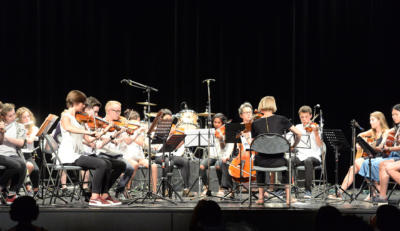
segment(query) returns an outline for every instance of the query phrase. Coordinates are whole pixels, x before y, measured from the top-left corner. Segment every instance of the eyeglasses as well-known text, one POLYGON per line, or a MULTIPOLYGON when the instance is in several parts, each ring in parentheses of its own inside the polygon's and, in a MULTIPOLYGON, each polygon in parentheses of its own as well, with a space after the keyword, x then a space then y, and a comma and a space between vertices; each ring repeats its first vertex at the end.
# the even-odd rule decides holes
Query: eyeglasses
POLYGON ((121 113, 121 110, 111 109, 111 111, 113 111, 117 113, 121 113))
POLYGON ((242 114, 252 114, 252 111, 243 111, 242 114))

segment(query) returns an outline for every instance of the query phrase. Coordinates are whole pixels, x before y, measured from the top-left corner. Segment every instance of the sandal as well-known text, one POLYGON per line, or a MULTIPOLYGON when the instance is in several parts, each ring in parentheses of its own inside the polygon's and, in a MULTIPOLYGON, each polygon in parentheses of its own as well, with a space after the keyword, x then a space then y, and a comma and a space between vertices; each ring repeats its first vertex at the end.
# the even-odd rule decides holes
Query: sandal
POLYGON ((264 200, 260 200, 260 199, 256 201, 256 205, 264 205, 264 200))

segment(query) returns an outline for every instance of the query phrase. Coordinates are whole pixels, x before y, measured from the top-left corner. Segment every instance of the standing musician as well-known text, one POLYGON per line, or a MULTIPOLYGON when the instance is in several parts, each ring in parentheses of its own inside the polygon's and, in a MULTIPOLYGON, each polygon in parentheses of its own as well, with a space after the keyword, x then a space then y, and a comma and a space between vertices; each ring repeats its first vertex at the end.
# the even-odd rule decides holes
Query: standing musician
MULTIPOLYGON (((388 125, 385 117, 383 113, 379 111, 376 111, 370 114, 370 124, 371 128, 367 131, 363 132, 358 135, 369 142, 374 148, 376 148, 381 145, 384 135, 388 130, 388 125)), ((367 159, 367 154, 363 155, 362 149, 357 144, 357 153, 361 153, 358 155, 356 155, 355 168, 352 165, 349 169, 341 185, 341 189, 346 190, 349 188, 353 181, 353 172, 358 173, 363 176, 369 176, 369 168, 367 167, 360 172, 361 168, 364 164, 364 163, 368 165, 368 161, 364 161, 367 159)), ((342 197, 342 192, 338 191, 338 196, 342 197)))
MULTIPOLYGON (((283 135, 286 131, 287 132, 291 131, 295 136, 295 140, 293 146, 290 148, 293 149, 299 142, 301 137, 301 133, 299 129, 292 125, 286 117, 279 115, 274 114, 277 110, 275 99, 273 96, 266 96, 259 101, 258 109, 263 115, 263 117, 257 120, 252 123, 251 132, 253 139, 259 135, 266 133, 274 133, 283 135)), ((284 153, 271 155, 259 153, 255 157, 254 164, 255 166, 268 167, 275 167, 286 166, 287 162, 284 157, 284 153)), ((260 205, 264 205, 264 188, 262 187, 265 183, 265 172, 261 171, 256 171, 257 184, 260 185, 259 189, 259 198, 256 203, 260 205)), ((288 177, 288 173, 283 171, 282 176, 282 181, 290 183, 288 177)), ((289 187, 285 187, 286 195, 286 203, 289 204, 289 187)))
POLYGON ((15 105, 8 103, 4 103, 6 104, 2 104, 2 108, 0 114, 0 128, 4 134, 3 142, 0 146, 0 165, 6 166, 6 168, 0 177, 0 193, 3 193, 6 188, 10 180, 11 182, 7 197, 5 199, 7 204, 12 204, 18 195, 16 195, 23 183, 26 175, 26 167, 25 163, 22 158, 18 154, 18 149, 22 148, 26 143, 26 135, 24 127, 20 124, 15 122, 16 118, 15 111, 15 105))
MULTIPOLYGON (((125 168, 124 162, 119 169, 112 165, 112 162, 106 159, 99 158, 91 154, 84 153, 83 148, 83 142, 84 138, 87 143, 91 143, 94 141, 88 138, 91 136, 98 138, 102 135, 99 132, 86 130, 84 126, 75 119, 75 114, 83 111, 85 106, 86 99, 86 95, 82 92, 78 90, 71 90, 66 97, 66 103, 67 109, 62 113, 60 125, 62 135, 62 139, 59 148, 58 153, 61 164, 74 164, 89 169, 94 169, 92 180, 92 192, 89 204, 91 206, 98 206, 102 207, 115 205, 118 204, 109 194, 108 192, 114 182, 112 179, 112 174, 121 174, 125 168)), ((109 125, 106 129, 110 129, 109 125)))
POLYGON ((26 130, 26 138, 27 142, 25 147, 21 150, 23 154, 25 159, 29 177, 33 185, 26 185, 27 192, 29 196, 34 196, 38 192, 39 188, 39 168, 35 161, 33 156, 35 151, 34 146, 34 141, 37 141, 38 139, 36 135, 39 129, 35 125, 35 118, 32 112, 28 108, 24 107, 20 107, 16 112, 18 122, 24 126, 26 130))
POLYGON ((387 202, 387 190, 390 177, 391 177, 398 183, 400 183, 400 137, 400 104, 396 104, 392 109, 392 118, 395 125, 393 128, 388 131, 386 139, 385 144, 380 146, 381 150, 387 153, 390 153, 388 158, 382 161, 379 165, 379 181, 380 179, 379 197, 374 198, 374 202, 383 203, 387 202))
MULTIPOLYGON (((189 191, 190 183, 190 163, 188 159, 182 156, 184 152, 184 148, 183 141, 172 154, 172 158, 170 161, 170 169, 167 168, 167 172, 172 172, 173 169, 172 169, 174 165, 181 169, 181 173, 183 178, 184 190, 183 188, 182 196, 187 197, 193 197, 194 195, 189 191)), ((172 120, 172 112, 168 109, 161 109, 162 115, 163 113, 162 119, 165 120, 172 120)), ((157 164, 162 165, 162 153, 158 153, 157 152, 156 157, 154 162, 157 164)), ((157 179, 157 175, 155 171, 153 171, 153 182, 155 178, 156 179, 157 179)), ((175 130, 174 125, 171 130, 170 134, 174 134, 175 130)), ((168 163, 169 159, 166 155, 164 162, 168 163)), ((153 190, 154 192, 154 187, 153 190)))
POLYGON ((227 119, 225 115, 221 113, 217 113, 212 119, 213 125, 215 129, 215 146, 210 148, 210 152, 207 158, 203 160, 200 164, 200 172, 201 176, 204 186, 203 197, 209 190, 209 184, 207 174, 207 170, 209 166, 215 165, 218 181, 220 187, 217 196, 224 196, 227 190, 232 188, 232 179, 229 174, 228 167, 229 166, 227 162, 230 158, 234 148, 234 143, 225 143, 225 126, 227 119))
POLYGON ((302 134, 303 139, 309 137, 310 144, 310 148, 297 148, 298 152, 293 158, 294 167, 299 166, 305 166, 305 189, 304 198, 312 198, 311 189, 314 166, 320 165, 321 161, 321 152, 323 144, 319 132, 318 125, 312 122, 312 111, 311 107, 305 105, 300 108, 298 112, 301 123, 295 126, 302 134))
MULTIPOLYGON (((123 158, 127 160, 133 167, 134 171, 131 178, 126 186, 126 189, 124 194, 125 198, 129 199, 130 195, 126 192, 130 190, 132 181, 140 165, 146 168, 150 167, 149 166, 149 161, 145 157, 144 153, 143 148, 145 144, 145 139, 146 135, 145 134, 147 127, 142 124, 141 123, 141 127, 138 129, 131 135, 125 133, 123 147, 123 158)), ((125 118, 127 119, 128 123, 132 123, 136 124, 140 123, 140 116, 138 112, 134 110, 130 109, 126 109, 124 113, 125 118)), ((152 184, 153 192, 156 193, 157 183, 157 173, 158 169, 157 164, 152 164, 152 184)))

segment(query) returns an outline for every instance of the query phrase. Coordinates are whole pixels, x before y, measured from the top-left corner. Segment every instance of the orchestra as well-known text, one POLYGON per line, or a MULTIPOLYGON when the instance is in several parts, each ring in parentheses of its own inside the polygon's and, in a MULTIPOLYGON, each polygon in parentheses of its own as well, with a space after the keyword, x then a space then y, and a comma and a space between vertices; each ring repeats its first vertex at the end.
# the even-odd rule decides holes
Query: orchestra
MULTIPOLYGON (((316 121, 316 109, 306 105, 299 108, 298 113, 300 123, 295 125, 285 116, 277 114, 276 99, 272 96, 263 97, 255 111, 249 101, 239 105, 238 110, 241 121, 237 123, 242 130, 235 135, 236 142, 228 140, 229 133, 227 128, 236 123, 222 113, 212 113, 208 111, 199 114, 188 108, 186 102, 184 109, 174 114, 171 110, 164 108, 157 113, 145 111, 142 116, 137 110, 123 107, 121 103, 115 100, 109 100, 104 107, 105 117, 98 116, 102 105, 94 96, 86 97, 85 93, 78 90, 72 90, 66 96, 66 109, 61 113, 59 124, 53 131, 59 143, 57 164, 79 166, 83 169, 80 174, 83 180, 82 190, 88 197, 87 201, 89 206, 100 207, 119 206, 125 201, 134 199, 132 183, 140 167, 147 169, 150 175, 149 188, 153 194, 163 197, 164 193, 157 190, 160 183, 159 169, 171 173, 176 169, 180 170, 180 175, 183 185, 181 193, 182 197, 197 197, 217 196, 223 199, 235 199, 235 185, 256 183, 258 188, 258 205, 264 205, 264 200, 270 196, 264 189, 266 182, 276 181, 275 176, 261 171, 254 171, 251 166, 272 167, 288 166, 289 160, 293 167, 305 165, 305 189, 303 198, 312 199, 314 167, 325 164, 322 155, 327 149, 322 136, 322 127, 316 121), (208 147, 204 148, 203 155, 195 155, 193 149, 186 147, 184 138, 171 153, 163 153, 163 149, 168 140, 175 135, 184 135, 190 130, 202 129, 203 118, 211 119, 211 127, 206 127, 210 132, 208 147), (294 153, 290 161, 284 153, 272 155, 250 151, 254 139, 265 133, 274 133, 287 139, 290 145, 290 151, 294 153), (202 192, 198 195, 191 191, 191 164, 195 160, 199 165, 199 176, 202 192), (158 138, 157 132, 163 121, 169 121, 170 125, 163 143, 151 143, 158 138), (219 189, 216 194, 212 194, 210 188, 211 169, 215 169, 219 189)), ((37 156, 39 139, 35 116, 27 107, 20 107, 16 112, 13 104, 0 102, 0 165, 6 168, 0 171, 0 190, 6 204, 11 204, 21 193, 37 198, 40 187, 39 170, 37 156)), ((343 180, 339 191, 329 198, 343 198, 342 190, 347 190, 354 180, 353 172, 357 173, 373 183, 377 190, 373 194, 379 202, 387 201, 387 185, 390 177, 400 184, 399 145, 400 105, 394 105, 392 115, 395 126, 390 129, 382 112, 377 111, 370 114, 371 129, 357 135, 363 139, 381 155, 372 157, 372 165, 368 165, 368 154, 358 145, 354 163, 343 180)), ((288 204, 301 198, 289 198, 289 188, 285 187, 283 198, 288 204)), ((285 184, 291 184, 288 172, 283 171, 279 180, 285 184)), ((61 189, 66 190, 68 185, 66 172, 62 172, 61 189)), ((138 102, 146 107, 156 105, 149 102, 138 102)))

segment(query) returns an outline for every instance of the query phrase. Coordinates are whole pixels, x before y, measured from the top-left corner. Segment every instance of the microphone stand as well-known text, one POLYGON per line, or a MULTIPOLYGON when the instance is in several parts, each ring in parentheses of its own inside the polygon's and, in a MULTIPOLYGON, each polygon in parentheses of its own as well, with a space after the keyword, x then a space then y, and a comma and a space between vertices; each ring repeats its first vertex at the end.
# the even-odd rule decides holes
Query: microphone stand
MULTIPOLYGON (((207 84, 208 94, 207 108, 208 114, 207 118, 208 134, 207 154, 208 164, 207 174, 207 178, 208 182, 207 183, 207 190, 206 194, 207 196, 211 196, 211 192, 209 183, 210 181, 209 177, 210 167, 210 157, 209 159, 210 153, 210 148, 211 130, 211 125, 212 127, 211 118, 211 105, 210 86, 210 80, 206 81, 207 84)), ((215 141, 214 144, 215 146, 215 141)))
MULTIPOLYGON (((148 191, 142 202, 147 198, 151 199, 155 198, 159 198, 159 196, 153 193, 151 189, 151 172, 152 168, 151 161, 151 134, 148 134, 148 191)), ((141 89, 142 89, 146 91, 143 91, 147 93, 147 102, 151 103, 150 102, 151 96, 151 91, 158 92, 158 89, 130 80, 123 79, 122 81, 121 79, 121 83, 125 82, 126 83, 130 86, 141 89)), ((147 113, 145 113, 145 120, 147 120, 148 129, 149 127, 150 129, 150 118, 148 115, 151 111, 151 104, 147 105, 147 113)), ((146 106, 145 105, 144 111, 146 110, 146 106)))

